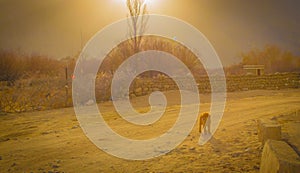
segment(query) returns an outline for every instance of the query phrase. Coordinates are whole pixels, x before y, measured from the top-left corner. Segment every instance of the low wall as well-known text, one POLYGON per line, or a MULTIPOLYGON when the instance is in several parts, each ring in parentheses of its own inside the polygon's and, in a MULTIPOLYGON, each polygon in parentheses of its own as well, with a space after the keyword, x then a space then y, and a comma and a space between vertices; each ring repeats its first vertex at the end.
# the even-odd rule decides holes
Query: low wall
MULTIPOLYGON (((63 107, 72 106, 72 80, 68 79, 68 84, 66 87, 66 81, 63 76, 57 77, 48 77, 44 77, 27 79, 16 81, 14 86, 8 86, 6 82, 0 82, 0 112, 19 112, 50 109, 63 107)), ((300 88, 300 73, 286 73, 282 74, 278 74, 258 76, 226 76, 227 90, 229 92, 245 90, 266 89, 275 89, 300 88)), ((146 95, 154 91, 178 90, 178 87, 172 79, 164 76, 158 76, 154 78, 136 78, 131 85, 130 90, 130 97, 146 95)), ((111 76, 99 76, 95 82, 95 93, 97 102, 106 101, 111 99, 111 76)), ((197 85, 200 93, 207 93, 211 92, 210 82, 208 77, 203 76, 196 79, 197 85)), ((91 90, 94 88, 86 88, 87 94, 86 102, 93 99, 91 90)), ((179 85, 181 85, 189 83, 187 78, 179 78, 179 85)), ((222 79, 215 76, 212 83, 222 79)), ((191 88, 196 86, 188 86, 185 90, 191 88)), ((91 82, 94 82, 94 79, 86 79, 91 82)))
MULTIPOLYGON (((250 75, 230 76, 226 76, 227 91, 231 92, 235 91, 250 90, 263 89, 272 90, 277 89, 296 88, 300 88, 300 73, 286 73, 282 74, 277 74, 258 76, 250 75)), ((162 91, 171 90, 177 90, 178 88, 175 82, 169 77, 160 76, 158 77, 149 79, 143 78, 135 79, 131 86, 130 91, 131 96, 138 96, 145 95, 158 90, 162 91)), ((196 81, 198 85, 198 89, 200 93, 207 93, 211 91, 210 81, 208 77, 197 77, 196 81)), ((185 84, 188 78, 178 78, 181 84, 185 84)), ((218 77, 213 80, 218 81, 218 77)))
POLYGON ((296 88, 300 88, 300 73, 285 73, 281 74, 264 75, 260 76, 227 76, 227 90, 230 91, 246 90, 265 89, 277 89, 296 88))

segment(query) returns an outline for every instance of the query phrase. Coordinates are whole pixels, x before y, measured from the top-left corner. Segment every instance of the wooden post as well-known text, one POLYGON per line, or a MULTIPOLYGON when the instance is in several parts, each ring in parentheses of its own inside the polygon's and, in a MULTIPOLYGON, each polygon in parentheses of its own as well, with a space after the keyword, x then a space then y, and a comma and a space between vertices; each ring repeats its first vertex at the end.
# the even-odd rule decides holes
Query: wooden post
POLYGON ((65 97, 66 97, 65 101, 65 105, 67 108, 68 104, 68 68, 66 65, 65 70, 65 77, 66 81, 65 86, 65 95, 66 93, 65 97))

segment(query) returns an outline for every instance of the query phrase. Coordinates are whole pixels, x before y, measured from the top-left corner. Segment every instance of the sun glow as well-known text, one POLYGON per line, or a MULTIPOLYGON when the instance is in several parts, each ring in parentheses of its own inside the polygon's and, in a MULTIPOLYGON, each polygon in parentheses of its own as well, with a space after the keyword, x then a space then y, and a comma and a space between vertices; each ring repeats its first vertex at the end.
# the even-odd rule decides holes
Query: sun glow
MULTIPOLYGON (((152 0, 153 1, 147 0, 142 0, 143 5, 144 4, 148 4, 147 5, 152 3, 154 1, 152 0)), ((121 0, 122 2, 126 4, 127 0, 121 0)))

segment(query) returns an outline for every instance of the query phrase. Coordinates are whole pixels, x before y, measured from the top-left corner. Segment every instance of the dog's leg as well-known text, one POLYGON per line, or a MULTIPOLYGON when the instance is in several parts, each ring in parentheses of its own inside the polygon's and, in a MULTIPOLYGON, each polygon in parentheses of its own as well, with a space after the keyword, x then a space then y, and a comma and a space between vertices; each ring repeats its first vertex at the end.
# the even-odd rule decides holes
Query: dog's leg
POLYGON ((202 120, 202 117, 200 115, 199 122, 199 133, 201 133, 202 120))
POLYGON ((207 132, 207 124, 206 126, 207 122, 206 119, 203 124, 204 134, 208 133, 207 132))
POLYGON ((208 116, 207 125, 209 135, 210 133, 211 135, 211 116, 208 116))

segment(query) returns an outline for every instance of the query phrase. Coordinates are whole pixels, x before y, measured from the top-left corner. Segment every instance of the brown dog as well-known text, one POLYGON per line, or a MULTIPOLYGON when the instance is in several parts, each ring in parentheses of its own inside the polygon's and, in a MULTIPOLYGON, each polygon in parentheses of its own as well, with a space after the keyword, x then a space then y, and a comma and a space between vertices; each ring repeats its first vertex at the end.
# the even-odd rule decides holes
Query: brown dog
POLYGON ((206 112, 205 112, 199 115, 199 132, 201 133, 203 128, 204 132, 205 133, 206 133, 208 129, 209 134, 210 132, 210 114, 206 112))

